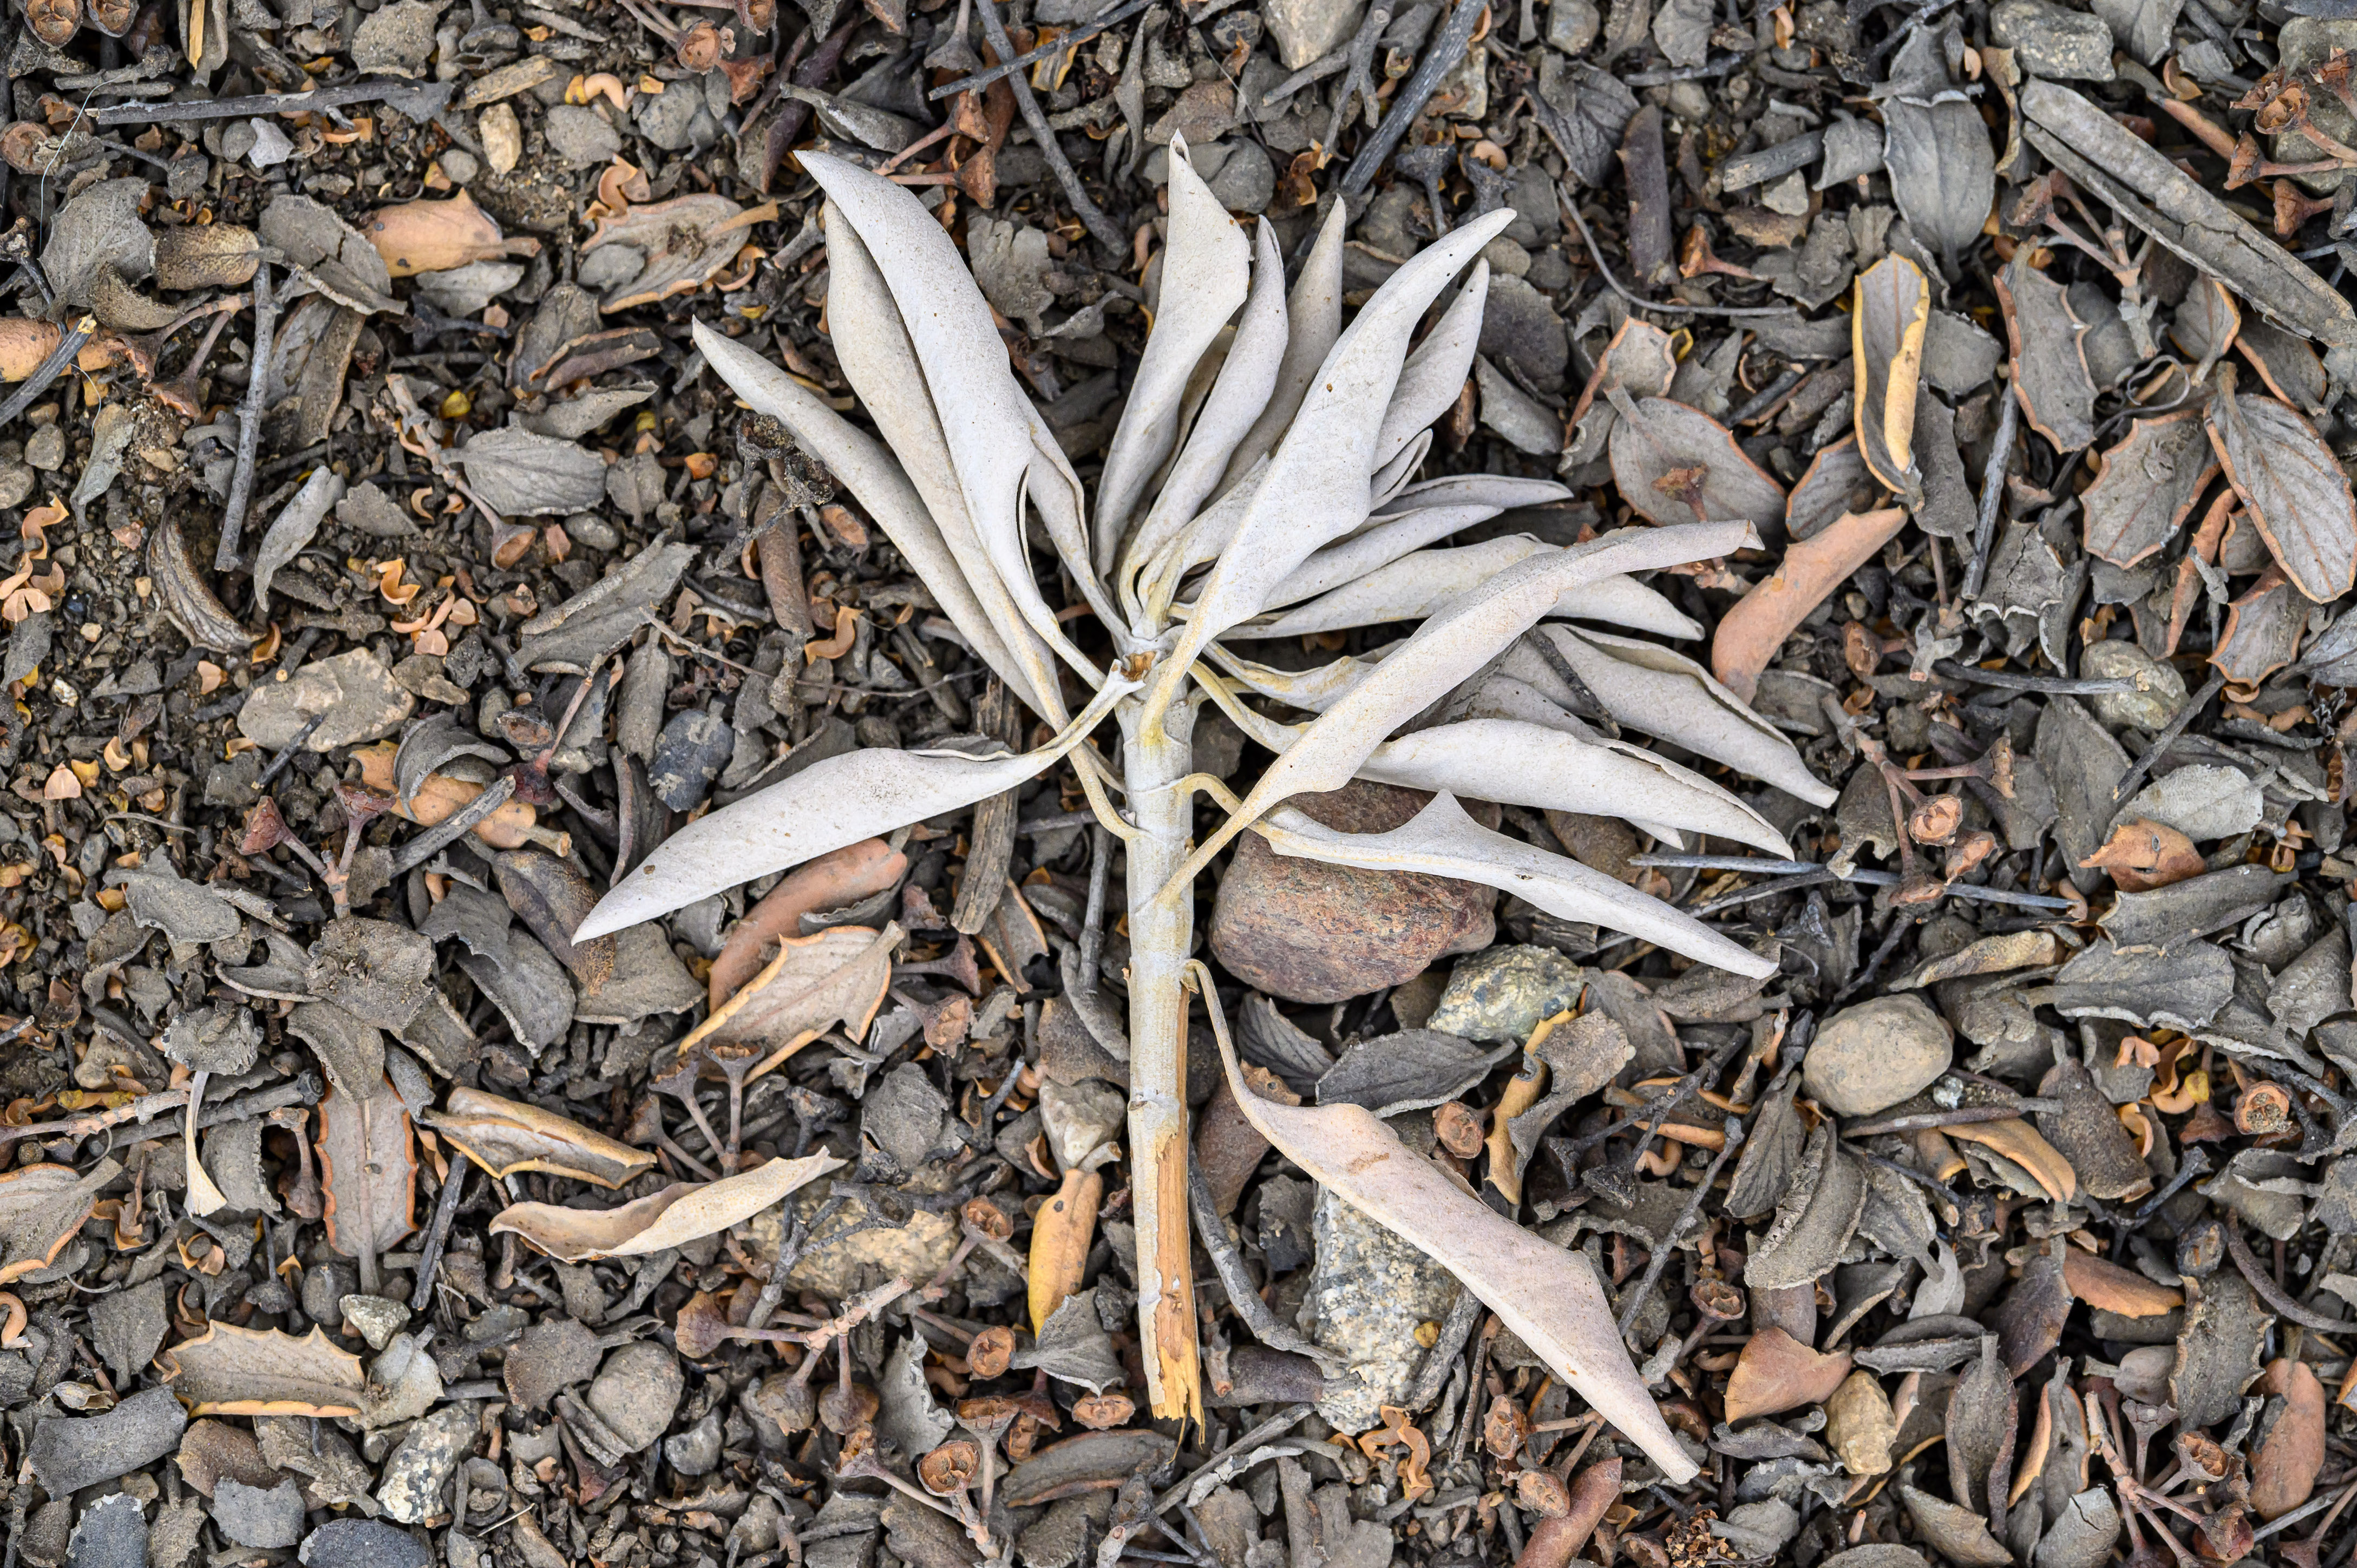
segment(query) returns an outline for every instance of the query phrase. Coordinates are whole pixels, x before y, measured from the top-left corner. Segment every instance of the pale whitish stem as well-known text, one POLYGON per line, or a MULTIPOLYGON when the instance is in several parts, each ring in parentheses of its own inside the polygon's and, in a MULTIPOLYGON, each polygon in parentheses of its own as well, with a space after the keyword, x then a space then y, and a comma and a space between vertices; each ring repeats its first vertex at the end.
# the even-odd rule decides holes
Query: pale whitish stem
POLYGON ((1201 1419, 1187 1189, 1188 1133, 1186 1101, 1187 1000, 1182 973, 1192 944, 1192 899, 1156 897, 1188 857, 1191 825, 1192 727, 1200 701, 1189 694, 1158 706, 1159 721, 1148 723, 1149 704, 1136 698, 1125 700, 1117 711, 1123 731, 1128 800, 1139 831, 1127 843, 1131 1076, 1128 1121, 1137 1247, 1141 1348, 1152 1409, 1157 1417, 1201 1419))

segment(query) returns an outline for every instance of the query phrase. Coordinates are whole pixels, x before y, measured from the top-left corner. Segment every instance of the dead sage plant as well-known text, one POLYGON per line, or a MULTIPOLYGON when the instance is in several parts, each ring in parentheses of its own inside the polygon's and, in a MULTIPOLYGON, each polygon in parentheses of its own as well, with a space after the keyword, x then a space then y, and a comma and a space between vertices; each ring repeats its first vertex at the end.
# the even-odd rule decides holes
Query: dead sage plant
MULTIPOLYGON (((942 228, 909 190, 822 154, 802 160, 824 191, 833 344, 877 434, 867 435, 753 350, 699 323, 695 341, 745 404, 777 420, 871 512, 977 656, 1056 733, 1039 749, 856 750, 704 817, 661 844, 594 908, 574 940, 616 932, 737 885, 1010 789, 1069 757, 1098 816, 1126 854, 1129 1127, 1144 1359, 1157 1414, 1200 1416, 1188 1212, 1185 1061, 1194 877, 1242 831, 1259 832, 1278 854, 1482 882, 1566 919, 1601 923, 1722 969, 1760 977, 1774 965, 1623 882, 1478 824, 1460 798, 1621 817, 1673 844, 1691 831, 1791 854, 1780 832, 1732 793, 1662 757, 1601 735, 1571 711, 1601 703, 1615 720, 1824 805, 1834 799, 1785 740, 1694 662, 1656 643, 1568 622, 1691 639, 1703 629, 1634 575, 1724 556, 1756 539, 1747 521, 1625 529, 1567 549, 1516 534, 1451 549, 1438 542, 1510 509, 1566 498, 1555 483, 1486 475, 1415 478, 1475 358, 1489 274, 1480 252, 1514 216, 1504 209, 1464 224, 1401 267, 1344 326, 1340 209, 1320 232, 1289 295, 1272 231, 1235 224, 1173 145, 1168 237, 1151 333, 1092 498, 1017 381, 990 308, 942 228), (1337 833, 1285 802, 1356 778, 1433 792, 1413 822, 1382 834, 1337 833), (1277 757, 1241 799, 1194 765, 1190 735, 1208 701, 1277 757), (1406 638, 1308 671, 1283 671, 1249 656, 1252 640, 1414 621, 1406 638), (1028 510, 1102 637, 1049 598, 1027 538, 1028 510), (1227 812, 1202 843, 1192 842, 1199 792, 1227 812), (1088 737, 1110 716, 1121 736, 1109 758, 1088 737)), ((1632 1370, 1598 1283, 1581 1254, 1540 1242, 1432 1172, 1372 1117, 1252 1102, 1272 1140, 1343 1197, 1435 1254, 1677 1480, 1695 1472, 1632 1370)))

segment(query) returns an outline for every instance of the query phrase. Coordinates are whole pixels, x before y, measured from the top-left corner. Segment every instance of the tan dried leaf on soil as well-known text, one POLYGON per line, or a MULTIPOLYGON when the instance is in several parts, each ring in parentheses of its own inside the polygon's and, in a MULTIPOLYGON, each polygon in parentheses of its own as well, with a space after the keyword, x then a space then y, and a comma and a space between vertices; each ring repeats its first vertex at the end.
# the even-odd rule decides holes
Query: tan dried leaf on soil
POLYGON ((2117 824, 2101 847, 2080 863, 2084 867, 2104 870, 2122 891, 2147 891, 2201 874, 2206 868, 2205 861, 2190 838, 2174 827, 2139 818, 2117 824))
POLYGON ((2209 435, 2222 465, 2285 575, 2309 601, 2327 603, 2357 585, 2357 499, 2331 449, 2301 413, 2274 398, 2232 392, 2232 366, 2219 371, 2225 390, 2212 399, 2205 417, 2209 435))
POLYGON ((195 1414, 348 1416, 361 1415, 366 1402, 366 1380, 360 1358, 335 1346, 317 1326, 303 1338, 274 1330, 251 1330, 215 1321, 200 1337, 163 1351, 167 1383, 195 1414))
POLYGON ((2084 518, 2084 544, 2090 553, 2120 567, 2129 567, 2161 550, 2175 535, 2220 467, 2200 411, 2189 407, 2157 418, 2134 420, 2128 435, 2098 456, 2097 478, 2081 496, 2084 518))
POLYGON ((1207 1000, 1232 1092, 1252 1125, 1321 1186, 1442 1264, 1490 1307, 1545 1365, 1652 1459, 1674 1485, 1698 1473, 1631 1366, 1600 1283, 1581 1252, 1546 1243, 1491 1208, 1400 1140, 1391 1128, 1361 1106, 1288 1106, 1261 1098, 1244 1082, 1221 1008, 1203 972, 1196 978, 1207 1000))
POLYGON ((1854 425, 1860 453, 1870 470, 1888 489, 1908 499, 1910 509, 1921 505, 1921 478, 1914 458, 1912 441, 1919 381, 1931 304, 1931 290, 1919 266, 1893 252, 1857 277, 1850 321, 1855 369, 1854 425))
POLYGON ((1770 1326, 1754 1334, 1745 1345, 1727 1383, 1725 1417, 1730 1424, 1754 1416, 1774 1414, 1822 1402, 1831 1397, 1851 1373, 1852 1359, 1848 1352, 1824 1353, 1800 1342, 1781 1328, 1770 1326))
POLYGON ((619 1187, 653 1165, 654 1156, 539 1107, 506 1100, 460 1084, 451 1090, 445 1111, 426 1113, 424 1119, 440 1134, 496 1178, 524 1171, 538 1171, 578 1179, 609 1188, 619 1187))
POLYGON ((837 1023, 844 1023, 854 1040, 863 1038, 888 989, 893 958, 905 936, 897 923, 888 922, 882 931, 862 926, 834 927, 809 937, 784 938, 776 957, 683 1040, 677 1049, 683 1055, 703 1045, 751 1047, 768 1052, 753 1076, 770 1070, 837 1023))
POLYGON ((845 1164, 832 1155, 817 1155, 792 1160, 775 1158, 750 1171, 705 1184, 676 1183, 651 1196, 611 1209, 584 1211, 535 1201, 511 1205, 492 1219, 490 1234, 513 1233, 560 1262, 577 1262, 589 1258, 642 1256, 711 1235, 750 1218, 810 1182, 845 1164))

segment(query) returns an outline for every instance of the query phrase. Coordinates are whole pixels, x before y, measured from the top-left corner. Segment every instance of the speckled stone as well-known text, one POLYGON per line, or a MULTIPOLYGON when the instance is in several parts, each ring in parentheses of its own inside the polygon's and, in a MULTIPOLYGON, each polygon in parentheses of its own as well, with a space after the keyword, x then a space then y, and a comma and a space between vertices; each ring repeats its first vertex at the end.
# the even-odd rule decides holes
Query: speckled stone
POLYGON ((404 1524, 419 1524, 443 1514, 442 1490, 471 1450, 478 1432, 478 1414, 471 1404, 452 1404, 428 1414, 410 1426, 401 1444, 386 1462, 382 1481, 375 1495, 387 1518, 404 1524))
POLYGON ((1928 1088, 1953 1063, 1953 1043, 1951 1027, 1916 993, 1878 998, 1835 1015, 1821 1024, 1803 1062, 1804 1090, 1827 1110, 1843 1116, 1867 1116, 1889 1109, 1928 1088))
POLYGON ((1415 1380, 1425 1353, 1415 1336, 1420 1326, 1443 1320, 1462 1288, 1450 1273, 1416 1248, 1321 1188, 1311 1217, 1317 1260, 1303 1310, 1306 1327, 1317 1343, 1346 1360, 1350 1369, 1328 1380, 1317 1407, 1320 1416, 1344 1434, 1362 1433, 1380 1424, 1380 1406, 1401 1403, 1415 1380))
POLYGON ((1501 946, 1459 960, 1426 1027, 1473 1040, 1526 1039, 1540 1021, 1566 1010, 1577 1000, 1584 981, 1581 967, 1554 949, 1533 946, 1501 946))

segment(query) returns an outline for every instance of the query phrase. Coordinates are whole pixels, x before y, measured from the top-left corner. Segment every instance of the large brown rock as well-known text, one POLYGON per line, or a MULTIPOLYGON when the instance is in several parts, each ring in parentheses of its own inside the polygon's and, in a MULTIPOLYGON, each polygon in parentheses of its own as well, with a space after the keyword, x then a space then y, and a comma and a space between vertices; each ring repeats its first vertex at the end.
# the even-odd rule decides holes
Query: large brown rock
MULTIPOLYGON (((1493 940, 1495 892, 1488 886, 1422 874, 1367 871, 1275 854, 1257 834, 1242 834, 1232 865, 1220 887, 1208 935, 1211 950, 1235 977, 1268 994, 1300 1003, 1334 1003, 1403 983, 1424 971, 1436 958, 1483 949, 1493 940)), ((1328 827, 1352 833, 1383 832, 1407 822, 1431 798, 1425 793, 1356 779, 1338 791, 1296 797, 1289 802, 1328 827)))

